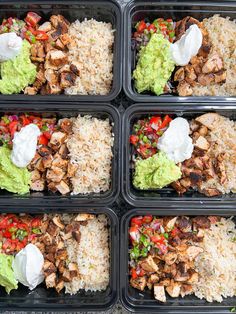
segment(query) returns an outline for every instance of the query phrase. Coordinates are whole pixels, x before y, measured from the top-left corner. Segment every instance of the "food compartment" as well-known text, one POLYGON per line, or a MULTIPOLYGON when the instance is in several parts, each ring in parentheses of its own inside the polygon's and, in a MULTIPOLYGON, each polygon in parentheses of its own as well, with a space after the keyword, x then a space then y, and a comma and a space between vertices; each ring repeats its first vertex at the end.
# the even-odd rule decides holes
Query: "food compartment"
MULTIPOLYGON (((47 219, 51 221, 44 234, 38 233, 35 238, 31 238, 30 243, 34 242, 44 257, 44 262, 51 263, 47 260, 49 256, 54 256, 55 260, 51 259, 52 263, 57 264, 56 259, 60 258, 61 251, 47 254, 45 250, 50 250, 53 252, 53 244, 44 250, 43 243, 40 238, 52 233, 55 228, 52 228, 53 222, 53 218, 57 217, 56 221, 66 225, 66 229, 60 229, 60 234, 68 232, 68 226, 72 225, 75 233, 80 234, 80 239, 71 238, 66 236, 58 242, 68 242, 66 245, 66 252, 69 247, 72 248, 75 242, 75 253, 81 254, 80 259, 85 254, 86 248, 84 245, 87 238, 90 242, 94 236, 93 232, 98 233, 104 232, 104 235, 98 234, 98 243, 101 253, 102 245, 105 247, 101 254, 109 254, 109 257, 104 257, 104 263, 110 268, 105 270, 103 279, 92 275, 93 267, 89 264, 96 260, 94 256, 90 255, 90 261, 87 260, 88 266, 87 272, 91 277, 94 284, 94 291, 91 290, 92 285, 85 291, 84 287, 90 284, 86 272, 84 273, 86 285, 75 282, 75 277, 70 279, 73 284, 68 283, 69 278, 67 278, 67 284, 74 288, 74 292, 78 289, 78 292, 73 294, 66 293, 64 288, 59 293, 53 288, 46 287, 51 280, 50 277, 47 283, 44 281, 32 290, 18 282, 18 289, 12 290, 8 295, 3 287, 1 287, 0 307, 4 311, 8 309, 15 310, 46 310, 59 310, 68 311, 68 309, 76 311, 97 310, 105 311, 112 307, 115 303, 117 299, 117 270, 118 234, 119 230, 118 225, 118 219, 115 213, 110 208, 92 208, 80 209, 71 207, 61 210, 51 210, 50 206, 47 209, 38 207, 31 207, 32 214, 28 214, 32 219, 32 224, 35 225, 37 218, 44 216, 44 222, 36 228, 38 230, 45 225, 45 215, 51 215, 47 219)), ((23 208, 16 207, 11 210, 11 214, 19 215, 19 212, 23 213, 23 208)), ((23 272, 23 277, 28 278, 28 283, 33 283, 32 278, 23 272)), ((59 269, 57 266, 56 280, 59 281, 64 277, 59 278, 59 269)), ((50 271, 45 271, 45 279, 50 275, 50 271)), ((99 262, 94 266, 99 273, 99 262)), ((57 241, 60 236, 56 235, 53 241, 57 241)), ((94 243, 87 243, 87 245, 93 247, 94 243)), ((88 255, 97 250, 89 250, 88 255)), ((16 227, 23 228, 23 224, 16 227)), ((14 263, 19 266, 15 258, 14 263)), ((73 271, 70 275, 77 275, 73 271)), ((66 263, 65 268, 70 267, 66 263)), ((20 214, 21 219, 25 217, 20 214)), ((67 271, 64 276, 69 275, 67 271)), ((72 255, 68 255, 70 260, 72 255)), ((76 262, 71 263, 75 266, 76 262)), ((1 222, 3 217, 1 213, 1 222)), ((27 225, 31 226, 31 222, 27 225)), ((19 275, 19 267, 17 273, 19 275)))
MULTIPOLYGON (((137 51, 136 46, 148 42, 149 33, 160 29, 164 36, 172 36, 171 32, 171 27, 169 27, 170 19, 176 22, 183 19, 188 16, 193 17, 201 22, 204 18, 208 18, 218 14, 224 18, 229 17, 233 21, 236 15, 235 5, 231 2, 222 4, 218 3, 211 4, 207 3, 183 3, 169 2, 168 4, 138 1, 132 1, 127 6, 125 10, 125 26, 124 55, 125 53, 123 85, 125 92, 129 98, 136 102, 160 102, 164 101, 173 102, 177 102, 181 101, 181 97, 185 102, 198 101, 225 101, 229 99, 235 100, 235 96, 231 92, 231 96, 220 96, 216 94, 206 94, 205 86, 200 93, 199 89, 193 92, 194 97, 189 95, 185 87, 186 92, 178 94, 175 90, 175 88, 178 84, 172 80, 174 79, 173 71, 172 74, 171 84, 167 83, 164 94, 160 92, 158 97, 154 92, 146 91, 139 93, 134 85, 133 72, 135 70, 137 63, 137 51), (157 21, 153 24, 149 24, 149 28, 142 22, 140 26, 140 30, 136 30, 135 27, 139 21, 143 21, 146 23, 153 23, 154 19, 162 18, 166 21, 157 21), (138 40, 134 40, 134 33, 138 34, 138 40), (171 91, 167 89, 170 87, 171 91)), ((148 79, 147 78, 143 78, 143 86, 148 79)), ((141 72, 135 76, 141 78, 141 72)), ((187 24, 192 25, 191 21, 187 22, 187 24)), ((163 51, 167 52, 163 45, 163 51)), ((195 79, 195 75, 190 77, 195 79)), ((169 61, 165 58, 165 62, 169 61)), ((159 76, 163 74, 159 73, 159 76)), ((155 80, 153 77, 153 83, 155 80)))
MULTIPOLYGON (((176 205, 175 211, 167 207, 159 209, 149 209, 151 210, 136 208, 125 214, 121 222, 121 243, 120 288, 121 301, 127 310, 138 312, 158 312, 162 313, 179 311, 186 313, 192 313, 196 311, 201 311, 201 313, 208 313, 209 311, 225 313, 233 308, 235 303, 235 297, 223 298, 222 303, 214 301, 210 303, 193 295, 180 296, 176 297, 170 297, 165 287, 166 302, 162 302, 155 299, 153 288, 150 291, 147 287, 142 291, 132 287, 130 284, 131 273, 134 276, 133 272, 130 272, 129 255, 131 247, 131 238, 135 237, 135 229, 139 230, 139 226, 134 224, 139 222, 141 217, 146 220, 146 226, 149 227, 148 219, 158 217, 161 221, 165 216, 164 223, 173 222, 172 218, 178 217, 182 217, 182 222, 186 222, 186 217, 193 221, 195 216, 201 224, 203 232, 206 238, 205 231, 210 229, 204 229, 207 225, 203 226, 206 221, 206 217, 211 217, 211 221, 215 221, 221 217, 232 220, 235 225, 235 209, 233 205, 230 209, 221 208, 221 213, 213 209, 209 211, 197 206, 193 208, 184 210, 176 205)), ((205 248, 203 252, 207 253, 206 249, 205 242, 198 242, 192 245, 205 248)), ((192 235, 186 228, 185 233, 192 237, 200 236, 200 233, 193 232, 192 235)), ((225 223, 218 222, 218 228, 224 229, 223 233, 226 235, 225 223)), ((172 236, 168 238, 164 232, 164 238, 166 242, 172 240, 172 236)), ((198 261, 203 262, 202 255, 197 255, 198 261)), ((142 269, 137 272, 137 279, 140 278, 142 269)), ((178 284, 183 285, 184 281, 180 282, 173 280, 178 284)), ((175 231, 173 227, 169 234, 175 231)), ((143 263, 146 257, 142 257, 143 263)), ((195 271, 199 272, 195 265, 195 271)), ((178 249, 176 245, 173 250, 178 249)), ((183 234, 182 229, 178 229, 183 234)), ((174 291, 170 289, 170 294, 174 291)), ((209 280, 206 284, 210 285, 209 280)), ((176 295, 179 291, 175 290, 176 295)), ((160 242, 160 248, 163 248, 160 242)), ((140 235, 139 239, 143 240, 140 235)), ((216 228, 214 232, 218 232, 216 228)), ((154 227, 158 225, 153 224, 154 227)), ((235 246, 234 242, 231 244, 235 246)), ((198 254, 204 254, 202 252, 198 254)), ((203 283, 201 282, 201 288, 203 283)))
MULTIPOLYGON (((61 1, 55 2, 46 1, 40 2, 19 3, 12 1, 10 3, 2 2, 0 6, 0 20, 2 24, 3 19, 8 19, 1 28, 4 33, 4 27, 11 27, 12 22, 11 17, 23 20, 25 19, 30 26, 25 26, 21 32, 22 24, 13 21, 13 31, 19 29, 18 34, 24 38, 23 42, 25 49, 25 54, 27 55, 28 46, 31 46, 30 53, 32 61, 37 66, 37 76, 35 81, 31 78, 35 76, 35 70, 33 64, 28 71, 19 68, 19 72, 22 71, 24 77, 30 73, 33 74, 27 78, 29 84, 25 95, 12 88, 8 82, 1 82, 2 94, 0 94, 0 100, 7 99, 14 99, 14 93, 20 94, 17 99, 27 100, 40 99, 43 95, 43 99, 52 100, 63 100, 71 101, 75 100, 86 101, 109 101, 115 98, 118 94, 121 88, 121 10, 119 4, 114 1, 72 1, 65 4, 61 1), (82 44, 83 47, 102 42, 98 40, 101 33, 104 41, 103 54, 107 56, 105 61, 101 60, 97 62, 96 78, 92 81, 90 77, 95 75, 92 68, 95 62, 88 64, 87 70, 82 73, 79 63, 83 63, 86 61, 72 60, 73 49, 78 49, 78 43, 75 45, 72 40, 77 40, 73 36, 80 31, 84 31, 83 38, 86 41, 89 36, 90 38, 86 44, 82 44), (28 12, 36 13, 41 19, 34 15, 26 17, 28 12), (71 26, 77 19, 80 22, 73 27, 71 26), (70 33, 68 38, 68 22, 70 23, 70 33), (89 28, 94 28, 94 33, 88 30, 89 28), (108 24, 99 24, 99 22, 103 22, 108 24), (38 24, 43 26, 38 29, 38 24), (50 20, 51 16, 55 17, 50 20), (18 23, 16 27, 14 23, 18 23)), ((2 76, 12 75, 4 64, 2 67, 2 76)), ((29 61, 25 66, 25 68, 29 66, 30 58, 29 61)), ((18 79, 17 83, 14 83, 16 87, 20 80, 18 79)), ((23 84, 19 90, 24 89, 23 84)), ((97 58, 101 58, 98 53, 97 58)), ((20 63, 25 62, 27 58, 20 63)), ((96 50, 100 50, 97 46, 96 50)))
MULTIPOLYGON (((109 105, 81 105, 76 109, 72 109, 68 103, 63 110, 53 109, 48 110, 47 105, 40 104, 40 110, 34 109, 30 106, 26 109, 16 108, 13 104, 11 108, 1 110, 1 117, 5 116, 6 126, 1 128, 7 128, 16 122, 18 128, 19 121, 25 121, 26 125, 32 117, 36 117, 30 124, 25 126, 21 125, 21 130, 28 128, 33 124, 35 128, 35 121, 38 123, 41 134, 38 138, 36 154, 29 164, 22 169, 10 163, 15 170, 26 172, 27 179, 29 175, 31 180, 27 181, 20 173, 20 179, 17 184, 22 183, 22 187, 17 194, 13 194, 5 190, 1 190, 1 197, 2 203, 12 204, 17 203, 19 199, 24 203, 30 202, 29 206, 40 201, 43 202, 57 201, 62 202, 69 198, 71 202, 83 204, 94 203, 112 203, 116 198, 119 192, 119 168, 117 163, 119 163, 119 143, 120 121, 118 111, 109 105), (92 181, 85 185, 81 182, 77 184, 79 177, 77 177, 78 171, 78 159, 84 162, 84 177, 92 181), (91 137, 88 143, 76 142, 76 134, 81 131, 90 133, 91 137), (98 167, 102 173, 102 175, 106 181, 95 179, 93 173, 96 169, 96 164, 101 162, 106 163, 103 170, 98 167), (72 132, 70 135, 58 127, 57 123, 61 118, 65 122, 64 126, 67 127, 67 122, 72 121, 72 132), (56 124, 50 138, 47 141, 47 133, 51 131, 51 118, 56 119, 56 124), (88 129, 96 127, 104 131, 102 137, 93 135, 93 130, 88 129), (83 190, 72 193, 75 185, 83 190), (27 182, 31 182, 31 189, 29 194, 25 189, 28 190, 27 182), (96 142, 103 146, 104 152, 99 151, 99 144, 97 147, 96 142), (20 114, 24 117, 12 122, 8 120, 16 119, 20 114), (77 150, 76 145, 85 145, 83 149, 77 150), (71 135, 71 156, 68 146, 71 135), (94 161, 95 150, 98 157, 97 162, 94 161), (66 141, 59 143, 66 135, 66 141), (44 121, 49 121, 50 123, 45 126, 44 121), (84 152, 83 156, 74 155, 84 152), (37 116, 43 118, 37 122, 37 116), (77 118, 76 120, 67 119, 72 117, 77 118), (89 151, 94 144, 93 152, 89 151), (83 125, 79 130, 78 124, 83 125), (58 164, 53 166, 53 161, 58 164), (72 161, 72 155, 76 158, 72 161), (57 190, 53 188, 57 186, 57 190), (55 143, 53 139, 55 136, 55 143), (88 164, 84 161, 87 160, 88 164)), ((11 135, 10 136, 10 146, 6 147, 1 147, 2 152, 6 150, 12 154, 11 135)), ((23 160, 21 154, 16 153, 15 158, 20 164, 23 160)), ((10 184, 8 191, 17 192, 10 184)), ((6 144, 9 139, 9 135, 6 139, 6 144)))
POLYGON ((211 197, 197 191, 197 189, 190 188, 184 193, 177 193, 178 190, 168 186, 161 188, 146 188, 142 189, 135 187, 133 183, 134 171, 134 158, 135 154, 134 147, 130 142, 130 135, 134 134, 133 129, 135 123, 139 120, 149 117, 156 116, 161 116, 163 119, 167 114, 172 118, 181 117, 187 119, 188 122, 203 114, 211 112, 227 117, 231 120, 235 120, 235 111, 233 106, 226 109, 228 110, 223 110, 216 106, 210 106, 198 107, 197 111, 193 110, 195 104, 193 104, 186 109, 182 106, 177 109, 167 104, 165 105, 159 106, 147 104, 143 105, 141 104, 137 105, 135 104, 126 110, 123 120, 124 131, 123 136, 123 160, 122 158, 123 166, 123 183, 122 192, 127 202, 134 206, 151 206, 155 207, 158 203, 163 204, 169 204, 170 201, 184 202, 186 201, 190 203, 201 201, 207 204, 214 202, 216 203, 221 200, 228 206, 232 200, 235 200, 235 193, 221 194, 215 195, 211 197))

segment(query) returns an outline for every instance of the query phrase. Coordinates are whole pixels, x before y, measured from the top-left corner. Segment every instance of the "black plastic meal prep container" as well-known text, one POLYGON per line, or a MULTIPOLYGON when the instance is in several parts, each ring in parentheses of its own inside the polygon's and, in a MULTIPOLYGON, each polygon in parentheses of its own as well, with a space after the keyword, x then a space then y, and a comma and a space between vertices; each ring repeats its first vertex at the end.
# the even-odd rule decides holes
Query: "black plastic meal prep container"
POLYGON ((54 14, 61 14, 71 23, 78 19, 82 22, 85 18, 89 19, 93 18, 99 21, 111 23, 113 28, 115 30, 114 34, 115 38, 113 48, 113 81, 110 93, 107 95, 67 95, 63 94, 57 95, 33 95, 33 96, 21 94, 5 95, 0 94, 0 100, 18 100, 22 101, 27 100, 38 100, 55 101, 59 102, 64 101, 77 101, 100 102, 105 102, 113 100, 120 93, 122 82, 122 45, 122 14, 120 4, 115 0, 71 0, 67 1, 59 0, 45 0, 23 1, 10 0, 8 1, 0 1, 0 24, 4 18, 13 17, 24 19, 28 11, 32 11, 37 13, 42 17, 42 21, 49 20, 50 16, 54 14))
POLYGON ((109 309, 117 302, 118 294, 118 276, 119 242, 119 226, 118 217, 112 209, 104 207, 80 208, 82 207, 68 206, 60 209, 53 209, 49 207, 37 206, 26 209, 21 206, 16 206, 10 210, 5 207, 0 205, 0 213, 18 213, 38 214, 51 213, 68 214, 77 213, 103 214, 108 217, 110 262, 110 275, 109 284, 106 290, 96 292, 81 290, 76 295, 65 294, 63 289, 59 294, 53 289, 47 289, 43 283, 31 291, 26 287, 19 284, 19 288, 16 290, 12 290, 9 295, 6 293, 4 288, 0 287, 0 310, 2 313, 6 311, 48 311, 61 311, 65 313, 72 311, 77 311, 81 312, 86 311, 105 311, 109 309))
POLYGON ((225 103, 232 101, 236 101, 236 95, 230 97, 208 96, 203 96, 195 97, 197 96, 182 97, 169 94, 157 96, 149 92, 139 94, 135 89, 132 74, 136 66, 136 54, 131 48, 131 37, 136 23, 145 18, 150 18, 150 20, 158 18, 164 18, 166 19, 171 18, 175 21, 179 20, 189 15, 199 20, 213 16, 215 14, 219 14, 224 17, 229 17, 232 19, 236 19, 236 2, 234 1, 223 2, 219 1, 164 1, 155 1, 147 0, 145 1, 133 0, 126 5, 124 13, 124 42, 123 46, 124 50, 123 79, 123 87, 126 94, 133 102, 172 102, 178 104, 184 102, 221 102, 222 106, 225 103))
MULTIPOLYGON (((103 119, 108 119, 112 125, 112 131, 114 135, 114 144, 112 149, 113 153, 111 172, 111 185, 109 191, 98 193, 71 195, 69 194, 63 195, 46 191, 40 192, 35 192, 31 191, 30 193, 23 195, 14 194, 0 189, 0 205, 13 206, 19 204, 27 206, 31 206, 40 204, 55 207, 67 204, 82 205, 104 206, 113 203, 119 195, 120 187, 120 142, 120 131, 121 125, 119 112, 116 108, 109 104, 82 104, 74 103, 73 105, 65 102, 63 107, 58 108, 56 103, 50 103, 50 107, 47 103, 35 103, 28 104, 23 104, 22 107, 17 103, 4 105, 0 105, 0 116, 6 113, 12 114, 25 113, 40 113, 44 117, 50 117, 55 115, 58 118, 83 116, 86 115, 103 119)), ((99 130, 94 130, 94 132, 99 132, 99 130)))
POLYGON ((209 112, 216 112, 234 120, 236 119, 236 108, 232 104, 222 107, 216 104, 208 105, 199 105, 196 103, 186 106, 182 104, 177 107, 167 103, 162 105, 156 104, 134 104, 128 108, 123 116, 122 127, 123 136, 122 145, 122 194, 126 201, 133 206, 145 207, 146 206, 150 207, 165 206, 167 205, 172 208, 175 208, 176 203, 186 205, 190 207, 200 203, 207 207, 213 204, 220 207, 223 203, 226 207, 230 207, 232 202, 236 202, 236 194, 227 194, 214 197, 208 197, 191 189, 182 196, 180 196, 172 187, 165 187, 161 189, 153 190, 141 190, 134 187, 132 183, 134 170, 131 167, 131 160, 133 153, 133 149, 130 143, 129 138, 131 134, 134 123, 139 119, 153 115, 163 115, 167 114, 174 118, 179 116, 190 120, 202 114, 209 112))
MULTIPOLYGON (((219 209, 207 209, 200 205, 192 208, 184 209, 181 207, 176 206, 174 210, 169 207, 165 207, 160 209, 136 208, 129 211, 122 217, 120 232, 120 298, 124 307, 130 311, 135 312, 148 313, 152 312, 161 313, 219 313, 230 313, 231 308, 235 307, 236 297, 224 299, 222 303, 215 302, 209 303, 192 295, 181 298, 170 298, 166 292, 167 301, 166 303, 162 303, 154 299, 153 291, 152 292, 146 288, 143 292, 133 288, 129 283, 130 276, 129 275, 129 236, 128 232, 130 225, 130 220, 135 216, 145 215, 162 216, 179 216, 183 215, 188 216, 215 215, 229 217, 236 215, 236 206, 232 204, 230 208, 226 209, 223 204, 219 211, 219 209)), ((236 217, 234 217, 234 221, 236 222, 236 217)))

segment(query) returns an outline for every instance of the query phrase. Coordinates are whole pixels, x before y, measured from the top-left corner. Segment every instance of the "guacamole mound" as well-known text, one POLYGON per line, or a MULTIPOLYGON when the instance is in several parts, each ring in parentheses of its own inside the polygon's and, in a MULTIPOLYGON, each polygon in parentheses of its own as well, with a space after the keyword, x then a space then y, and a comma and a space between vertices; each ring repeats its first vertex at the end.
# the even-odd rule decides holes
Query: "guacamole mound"
POLYGON ((173 71, 175 67, 174 61, 172 60, 170 50, 170 43, 162 34, 158 34, 154 33, 151 38, 147 46, 142 47, 139 54, 139 59, 136 68, 133 73, 133 77, 135 80, 135 86, 139 94, 140 92, 147 91, 151 91, 157 95, 162 94, 165 86, 173 71))
POLYGON ((2 146, 1 148, 0 146, 0 189, 4 189, 10 192, 21 194, 29 193, 30 176, 31 178, 30 173, 27 168, 19 168, 12 163, 11 158, 11 150, 6 147, 2 146))
POLYGON ((12 267, 12 263, 14 258, 13 256, 0 253, 0 269, 2 270, 0 273, 0 285, 4 287, 7 293, 10 293, 11 290, 19 288, 18 287, 18 283, 16 279, 15 280, 14 272, 12 267))
POLYGON ((5 94, 11 94, 20 93, 23 89, 29 85, 34 83, 37 73, 36 66, 31 62, 30 55, 30 50, 31 46, 28 41, 24 40, 23 43, 22 48, 19 54, 14 58, 10 60, 0 63, 0 93, 5 94))
POLYGON ((144 190, 162 188, 177 180, 181 177, 181 171, 179 167, 175 165, 173 161, 169 159, 165 153, 161 151, 149 158, 144 160, 137 160, 135 166, 135 171, 133 183, 135 187, 144 190))

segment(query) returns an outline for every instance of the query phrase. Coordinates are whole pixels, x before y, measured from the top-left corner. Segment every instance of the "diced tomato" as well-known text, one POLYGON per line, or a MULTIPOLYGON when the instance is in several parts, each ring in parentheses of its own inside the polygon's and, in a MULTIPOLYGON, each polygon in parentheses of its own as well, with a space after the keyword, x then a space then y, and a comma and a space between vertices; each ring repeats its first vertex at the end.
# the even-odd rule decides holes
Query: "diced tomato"
POLYGON ((149 30, 147 31, 151 31, 156 32, 157 30, 154 24, 150 24, 147 29, 149 30))
POLYGON ((153 232, 153 229, 150 227, 149 227, 145 228, 145 230, 143 232, 143 234, 150 236, 148 237, 152 236, 153 232))
POLYGON ((46 32, 42 31, 36 30, 34 34, 36 36, 36 40, 43 41, 48 40, 49 36, 46 32))
POLYGON ((160 127, 160 129, 162 129, 168 126, 168 125, 172 120, 167 114, 164 118, 164 119, 160 127))
POLYGON ((44 137, 46 137, 49 141, 51 138, 52 134, 48 131, 44 132, 43 133, 44 137))
POLYGON ((28 12, 27 17, 26 15, 25 21, 27 24, 28 25, 34 27, 36 26, 41 19, 41 18, 37 13, 33 12, 28 12))
POLYGON ((164 237, 158 236, 153 236, 150 238, 153 243, 162 243, 163 245, 165 238, 164 237))
POLYGON ((24 115, 23 115, 20 117, 22 121, 22 125, 25 126, 29 124, 30 124, 30 120, 24 115))
POLYGON ((18 251, 22 250, 25 246, 24 244, 18 241, 18 243, 16 245, 16 250, 18 251))
POLYGON ((145 217, 144 215, 142 222, 146 224, 150 223, 152 221, 153 217, 152 215, 146 215, 145 217))
POLYGON ((14 251, 14 250, 16 246, 16 244, 11 241, 13 240, 8 239, 6 240, 5 240, 2 246, 3 251, 7 251, 11 252, 9 251, 14 251))
POLYGON ((17 131, 17 127, 18 123, 17 121, 12 121, 11 123, 10 121, 9 128, 11 136, 11 138, 13 138, 16 131, 17 131))
POLYGON ((10 232, 6 230, 6 231, 3 232, 3 237, 7 238, 11 238, 12 236, 11 232, 10 232))
POLYGON ((32 228, 37 228, 41 225, 41 221, 40 218, 34 218, 33 220, 32 218, 31 225, 32 228))
POLYGON ((135 135, 131 135, 130 138, 130 143, 134 145, 136 145, 138 143, 139 139, 139 137, 135 135))
POLYGON ((161 124, 162 124, 162 120, 160 116, 155 116, 150 119, 150 124, 153 129, 158 130, 161 124))
POLYGON ((155 153, 156 155, 157 150, 154 148, 147 148, 145 145, 141 145, 138 150, 137 150, 144 159, 146 159, 154 155, 155 153))
POLYGON ((143 277, 145 275, 145 271, 142 269, 141 268, 138 272, 138 277, 143 277))
POLYGON ((9 221, 8 223, 8 220, 5 218, 1 220, 0 223, 0 229, 6 229, 8 225, 9 221))
POLYGON ((132 279, 134 279, 138 278, 138 275, 135 268, 132 268, 131 271, 131 275, 132 279))
POLYGON ((165 20, 169 23, 173 22, 174 21, 170 18, 165 20))
POLYGON ((147 26, 144 20, 143 20, 139 22, 137 27, 137 31, 140 33, 142 33, 147 27, 147 26))
POLYGON ((47 139, 43 134, 41 135, 40 135, 38 139, 38 143, 41 145, 47 145, 49 140, 48 141, 48 137, 47 139))
POLYGON ((139 237, 140 237, 139 231, 137 226, 131 226, 129 229, 129 233, 131 240, 137 242, 139 241, 139 237))
POLYGON ((7 21, 9 25, 13 25, 13 18, 11 17, 10 16, 7 20, 7 21))
POLYGON ((143 217, 141 216, 137 217, 133 217, 131 220, 131 226, 141 226, 142 225, 143 217))
POLYGON ((171 231, 171 236, 174 237, 178 235, 180 231, 179 230, 177 227, 173 227, 175 228, 171 231))

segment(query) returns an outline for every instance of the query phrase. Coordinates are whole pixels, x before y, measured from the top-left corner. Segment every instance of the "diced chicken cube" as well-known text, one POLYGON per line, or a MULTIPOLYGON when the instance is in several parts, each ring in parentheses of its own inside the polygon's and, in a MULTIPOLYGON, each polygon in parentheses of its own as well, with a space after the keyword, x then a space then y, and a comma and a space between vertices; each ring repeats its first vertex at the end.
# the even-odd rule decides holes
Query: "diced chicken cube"
POLYGON ((195 259, 199 254, 203 252, 203 249, 201 247, 195 246, 189 246, 186 251, 186 253, 190 261, 196 260, 195 259))
POLYGON ((61 36, 59 37, 63 45, 66 46, 71 42, 71 38, 70 37, 68 34, 61 34, 63 35, 59 35, 61 36))
POLYGON ((44 22, 43 24, 38 27, 38 30, 46 32, 48 32, 52 30, 52 26, 50 22, 44 22))
POLYGON ((66 134, 62 132, 58 131, 59 132, 54 132, 51 137, 50 141, 50 145, 51 144, 59 147, 60 146, 63 144, 67 137, 67 134, 66 134))
POLYGON ((215 113, 206 113, 196 118, 196 121, 207 127, 208 129, 212 130, 219 125, 221 118, 219 114, 215 113))
POLYGON ((53 168, 47 170, 47 172, 46 176, 47 180, 52 181, 58 183, 62 180, 65 174, 65 172, 61 169, 57 167, 53 167, 53 168))
POLYGON ((54 288, 56 285, 56 273, 51 273, 50 275, 45 278, 45 283, 47 288, 54 288))
POLYGON ((176 282, 173 280, 172 279, 170 285, 166 287, 166 290, 169 295, 174 298, 179 297, 181 289, 181 284, 177 282, 176 282))
POLYGON ((207 151, 210 147, 210 143, 202 136, 200 136, 195 143, 195 147, 201 150, 207 151))
POLYGON ((39 171, 36 169, 34 170, 30 173, 31 177, 31 182, 35 182, 37 180, 41 179, 41 175, 39 171))
POLYGON ((68 194, 70 192, 70 188, 63 180, 61 181, 57 184, 56 185, 57 190, 63 195, 68 194))
POLYGON ((58 293, 64 288, 64 282, 61 278, 56 285, 56 287, 55 288, 58 293))
POLYGON ((147 282, 147 281, 145 277, 139 277, 135 279, 131 278, 130 281, 131 286, 141 291, 143 291, 145 289, 147 282))
POLYGON ((154 295, 155 299, 161 302, 165 303, 166 301, 165 289, 164 286, 163 286, 156 284, 154 286, 154 295))
POLYGON ((140 262, 140 267, 141 265, 142 269, 148 272, 156 272, 158 271, 158 267, 157 264, 156 264, 151 256, 148 256, 148 257, 144 259, 144 260, 140 262))
POLYGON ((29 86, 24 89, 24 94, 29 95, 36 95, 37 93, 37 89, 35 87, 31 87, 29 86))
POLYGON ((172 230, 174 227, 178 217, 173 217, 175 218, 170 219, 166 225, 166 229, 168 232, 172 230))
POLYGON ((59 50, 52 50, 54 51, 50 51, 49 61, 50 61, 52 65, 54 65, 58 67, 62 67, 64 65, 68 62, 68 58, 66 54, 66 53, 63 52, 59 50))
POLYGON ((61 221, 60 217, 57 215, 55 215, 52 220, 54 224, 58 227, 63 230, 65 227, 65 226, 61 221))
POLYGON ((71 280, 71 276, 69 270, 65 270, 62 275, 62 279, 66 282, 70 282, 71 280))
POLYGON ((62 89, 64 89, 70 87, 70 86, 74 85, 76 78, 76 74, 75 74, 72 72, 62 72, 60 76, 60 85, 62 89))
POLYGON ((177 254, 173 252, 168 252, 168 253, 164 255, 164 259, 167 265, 171 265, 175 263, 177 259, 177 254))
POLYGON ((44 191, 45 187, 45 180, 43 179, 37 179, 39 180, 35 180, 35 181, 30 183, 30 189, 34 191, 44 191))
POLYGON ((78 222, 90 220, 94 219, 96 217, 92 214, 85 214, 81 213, 83 214, 78 214, 75 218, 74 220, 78 222))

